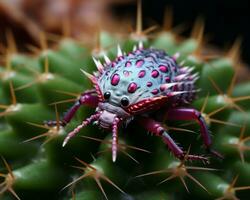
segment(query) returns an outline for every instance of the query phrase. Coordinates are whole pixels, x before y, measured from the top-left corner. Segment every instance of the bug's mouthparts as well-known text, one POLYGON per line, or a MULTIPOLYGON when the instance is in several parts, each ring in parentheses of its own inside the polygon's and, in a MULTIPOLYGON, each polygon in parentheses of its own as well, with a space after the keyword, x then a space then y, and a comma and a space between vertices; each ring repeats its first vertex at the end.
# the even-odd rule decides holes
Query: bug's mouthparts
POLYGON ((114 120, 117 116, 117 115, 108 111, 104 110, 101 115, 99 119, 99 123, 101 127, 106 128, 111 128, 112 125, 114 120))
POLYGON ((118 117, 123 118, 123 119, 131 117, 129 113, 126 112, 123 108, 115 106, 109 103, 99 103, 98 106, 99 108, 105 112, 105 111, 113 114, 117 116, 118 117))

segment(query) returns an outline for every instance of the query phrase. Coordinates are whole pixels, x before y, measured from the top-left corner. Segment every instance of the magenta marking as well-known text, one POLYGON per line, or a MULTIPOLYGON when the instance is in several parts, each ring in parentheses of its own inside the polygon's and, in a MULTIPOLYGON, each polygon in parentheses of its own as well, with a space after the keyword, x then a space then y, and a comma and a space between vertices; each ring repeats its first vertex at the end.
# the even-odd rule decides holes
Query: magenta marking
POLYGON ((137 67, 141 67, 144 63, 144 61, 142 60, 138 60, 137 62, 136 60, 136 65, 137 67))
POLYGON ((120 56, 116 59, 119 61, 123 60, 124 58, 124 56, 120 56))
POLYGON ((153 70, 151 73, 151 75, 153 78, 157 78, 159 76, 159 72, 157 70, 153 70))
POLYGON ((125 67, 130 67, 132 65, 130 61, 128 61, 125 63, 125 67))
POLYGON ((153 85, 152 82, 147 82, 147 86, 150 87, 153 85))
POLYGON ((138 76, 139 78, 143 78, 145 76, 146 72, 145 70, 141 70, 138 74, 138 76))
POLYGON ((160 91, 163 91, 161 92, 165 91, 166 87, 165 85, 161 85, 160 87, 160 91))
POLYGON ((111 83, 114 87, 115 86, 119 83, 120 79, 120 76, 118 74, 114 74, 111 79, 111 83))
POLYGON ((159 90, 158 89, 154 89, 150 92, 154 95, 155 95, 159 93, 159 90))
POLYGON ((170 83, 170 77, 166 76, 168 77, 165 77, 165 81, 168 83, 170 83))
POLYGON ((130 75, 131 73, 129 71, 125 70, 124 69, 123 73, 125 77, 131 76, 130 75))
POLYGON ((159 69, 160 71, 164 73, 168 72, 168 70, 167 66, 161 65, 160 64, 159 69))
POLYGON ((134 93, 135 92, 137 88, 137 84, 133 82, 129 84, 128 89, 127 89, 129 93, 134 93))
POLYGON ((179 89, 178 85, 174 85, 173 88, 174 91, 178 91, 179 89))

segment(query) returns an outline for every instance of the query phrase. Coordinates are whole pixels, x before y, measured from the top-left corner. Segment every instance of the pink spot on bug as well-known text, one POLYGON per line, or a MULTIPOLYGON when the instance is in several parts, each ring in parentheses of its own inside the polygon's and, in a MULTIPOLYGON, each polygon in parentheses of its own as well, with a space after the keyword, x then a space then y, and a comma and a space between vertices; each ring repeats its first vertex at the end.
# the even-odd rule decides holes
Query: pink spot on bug
POLYGON ((157 78, 159 76, 159 72, 157 70, 153 70, 151 73, 151 75, 153 78, 157 78))
POLYGON ((124 58, 124 56, 120 56, 116 59, 119 61, 123 60, 124 58))
POLYGON ((135 92, 137 88, 137 84, 133 82, 129 84, 128 89, 129 94, 130 93, 134 93, 135 92))
POLYGON ((128 77, 130 74, 130 72, 126 70, 124 70, 123 73, 125 77, 128 77))
POLYGON ((143 78, 145 76, 146 72, 145 70, 141 70, 138 74, 138 76, 139 78, 143 78))
POLYGON ((155 95, 159 93, 159 90, 158 89, 154 89, 150 92, 154 95, 155 95))
POLYGON ((168 77, 165 77, 165 80, 168 84, 170 81, 170 77, 166 76, 168 77))
POLYGON ((153 85, 152 82, 147 82, 147 86, 150 87, 153 85))
POLYGON ((178 85, 174 85, 176 86, 173 86, 173 91, 178 91, 179 89, 178 85))
POLYGON ((165 73, 169 71, 168 70, 167 66, 161 65, 160 64, 159 69, 160 71, 165 73))
POLYGON ((166 87, 167 86, 161 85, 160 87, 160 91, 163 91, 161 92, 165 91, 166 87))
POLYGON ((130 61, 128 61, 125 63, 125 67, 130 67, 132 65, 130 61))
POLYGON ((144 63, 144 61, 142 60, 138 60, 137 62, 136 60, 136 65, 137 67, 141 67, 144 63))
POLYGON ((120 79, 120 76, 118 74, 114 74, 111 79, 111 83, 114 87, 115 86, 119 83, 120 79))

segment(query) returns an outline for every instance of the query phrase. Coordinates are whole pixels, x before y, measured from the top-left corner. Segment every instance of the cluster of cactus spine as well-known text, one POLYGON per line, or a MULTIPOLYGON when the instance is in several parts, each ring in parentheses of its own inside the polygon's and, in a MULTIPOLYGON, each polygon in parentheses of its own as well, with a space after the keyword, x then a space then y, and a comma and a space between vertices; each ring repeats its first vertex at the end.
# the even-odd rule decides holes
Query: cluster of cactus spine
MULTIPOLYGON (((41 51, 32 47, 36 55, 25 55, 17 52, 12 34, 7 33, 8 45, 5 52, 6 64, 0 67, 0 152, 2 159, 0 178, 0 194, 2 200, 19 199, 74 199, 78 200, 115 199, 151 200, 170 199, 248 199, 250 186, 250 136, 250 82, 237 83, 239 67, 239 44, 238 40, 227 54, 221 56, 204 54, 204 46, 202 45, 203 25, 199 19, 195 25, 191 38, 178 41, 170 29, 161 31, 150 40, 142 30, 140 20, 141 13, 139 8, 138 16, 137 31, 125 39, 116 34, 102 31, 98 34, 99 46, 90 48, 70 37, 64 37, 57 43, 57 47, 53 49, 47 48, 45 34, 41 34, 41 51), (128 52, 142 39, 145 47, 152 47, 165 50, 168 54, 173 55, 179 52, 178 64, 193 68, 201 75, 196 87, 200 89, 196 99, 191 106, 199 109, 205 118, 213 137, 213 147, 226 156, 222 161, 212 157, 209 164, 176 159, 168 150, 160 139, 147 134, 145 130, 133 123, 125 129, 121 130, 118 148, 118 160, 113 164, 111 157, 110 133, 102 131, 95 126, 89 126, 81 130, 79 136, 71 140, 67 146, 62 147, 63 140, 69 131, 82 122, 93 110, 86 107, 82 108, 72 122, 65 127, 61 127, 59 123, 59 117, 79 96, 84 91, 91 88, 91 83, 80 72, 81 67, 90 73, 97 70, 92 57, 103 60, 103 52, 111 59, 116 58, 116 45, 120 44, 123 51, 128 52), (43 121, 56 119, 58 123, 53 127, 46 126, 43 121)), ((183 122, 175 123, 166 121, 166 126, 170 134, 186 149, 187 153, 202 154, 201 142, 198 136, 199 129, 196 124, 183 122)))

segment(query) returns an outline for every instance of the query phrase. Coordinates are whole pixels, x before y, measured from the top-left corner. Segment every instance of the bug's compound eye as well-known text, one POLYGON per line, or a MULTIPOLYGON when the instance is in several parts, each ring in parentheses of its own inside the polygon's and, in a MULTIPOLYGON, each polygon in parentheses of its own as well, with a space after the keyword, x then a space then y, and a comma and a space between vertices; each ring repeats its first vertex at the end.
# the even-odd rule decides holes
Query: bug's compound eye
POLYGON ((110 98, 111 94, 108 90, 107 92, 104 93, 104 99, 107 100, 110 98))
POLYGON ((129 104, 129 99, 127 97, 123 97, 121 100, 121 104, 123 107, 127 107, 129 104))

